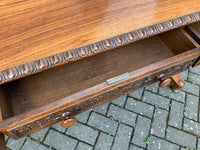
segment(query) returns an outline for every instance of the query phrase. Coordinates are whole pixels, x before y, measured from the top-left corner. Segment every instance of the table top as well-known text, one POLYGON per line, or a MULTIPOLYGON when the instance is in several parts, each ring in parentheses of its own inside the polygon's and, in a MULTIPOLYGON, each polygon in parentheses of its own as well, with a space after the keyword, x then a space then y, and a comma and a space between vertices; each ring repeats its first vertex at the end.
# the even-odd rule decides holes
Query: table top
POLYGON ((75 61, 119 46, 175 28, 191 23, 195 22, 200 20, 200 9, 199 0, 113 0, 5 0, 0 2, 0 84, 42 71, 47 69, 73 61, 75 61))

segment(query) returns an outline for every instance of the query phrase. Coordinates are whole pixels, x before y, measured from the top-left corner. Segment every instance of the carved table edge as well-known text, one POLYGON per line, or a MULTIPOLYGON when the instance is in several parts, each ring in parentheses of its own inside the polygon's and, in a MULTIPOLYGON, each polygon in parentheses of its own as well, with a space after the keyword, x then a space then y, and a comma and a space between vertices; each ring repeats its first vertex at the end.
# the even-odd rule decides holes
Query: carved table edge
POLYGON ((116 48, 120 46, 146 38, 160 33, 186 25, 199 21, 200 21, 200 11, 195 13, 187 15, 166 21, 150 26, 117 36, 104 40, 84 46, 70 50, 43 58, 33 61, 29 62, 0 71, 0 85, 20 78, 40 72, 61 65, 66 64, 70 62, 76 61, 90 56, 116 48))

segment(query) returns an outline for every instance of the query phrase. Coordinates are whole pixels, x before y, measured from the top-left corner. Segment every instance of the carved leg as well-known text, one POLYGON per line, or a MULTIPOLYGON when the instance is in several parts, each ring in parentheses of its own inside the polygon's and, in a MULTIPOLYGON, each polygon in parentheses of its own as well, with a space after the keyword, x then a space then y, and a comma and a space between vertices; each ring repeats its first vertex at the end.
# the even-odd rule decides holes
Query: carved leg
POLYGON ((172 86, 172 91, 175 93, 181 92, 179 91, 185 86, 185 82, 182 77, 178 74, 175 75, 171 77, 172 80, 171 81, 173 88, 172 86))
POLYGON ((6 150, 6 147, 4 135, 1 133, 0 134, 0 150, 6 150))

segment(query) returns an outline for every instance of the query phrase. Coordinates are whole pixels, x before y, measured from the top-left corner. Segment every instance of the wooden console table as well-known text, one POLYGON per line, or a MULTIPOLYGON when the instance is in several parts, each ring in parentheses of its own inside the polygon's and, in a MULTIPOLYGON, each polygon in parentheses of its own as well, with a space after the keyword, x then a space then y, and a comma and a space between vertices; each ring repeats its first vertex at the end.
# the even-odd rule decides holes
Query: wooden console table
POLYGON ((62 121, 61 126, 68 127, 73 124, 76 120, 73 116, 123 95, 159 81, 161 87, 171 83, 175 92, 184 86, 184 82, 178 73, 187 70, 190 66, 195 67, 200 63, 200 6, 198 0, 177 1, 169 0, 131 0, 75 0, 71 1, 63 0, 6 0, 0 2, 0 96, 0 150, 6 149, 3 134, 13 138, 17 139, 62 121))

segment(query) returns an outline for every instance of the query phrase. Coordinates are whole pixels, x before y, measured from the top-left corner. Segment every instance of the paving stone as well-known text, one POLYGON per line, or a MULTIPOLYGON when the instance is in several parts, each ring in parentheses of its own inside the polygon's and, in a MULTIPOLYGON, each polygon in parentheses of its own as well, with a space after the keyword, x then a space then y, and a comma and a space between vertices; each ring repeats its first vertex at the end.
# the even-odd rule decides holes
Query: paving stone
POLYGON ((11 138, 8 140, 7 147, 8 147, 13 150, 19 150, 23 143, 24 143, 25 139, 26 138, 22 138, 17 140, 11 138))
POLYGON ((153 84, 146 87, 146 90, 148 90, 152 92, 157 93, 158 92, 158 88, 159 82, 157 82, 153 84))
POLYGON ((128 96, 124 95, 126 96, 122 96, 110 102, 119 106, 120 106, 124 107, 125 101, 126 103, 126 97, 128 96))
POLYGON ((131 110, 142 115, 149 116, 147 117, 152 117, 154 108, 153 106, 149 105, 139 101, 137 101, 132 98, 128 98, 125 108, 129 110, 131 110))
POLYGON ((21 150, 51 150, 49 148, 45 147, 45 146, 31 140, 27 140, 23 146, 21 150))
POLYGON ((144 88, 143 88, 141 89, 140 89, 136 91, 129 94, 129 96, 139 99, 143 98, 142 97, 142 93, 143 95, 144 88))
POLYGON ((199 96, 199 86, 197 85, 192 84, 188 82, 185 82, 185 87, 181 90, 192 94, 199 96))
POLYGON ((200 76, 192 73, 189 73, 189 81, 195 83, 193 84, 197 84, 200 85, 200 76))
POLYGON ((76 150, 92 150, 93 148, 93 147, 87 144, 81 142, 80 141, 76 150))
POLYGON ((130 146, 130 150, 145 150, 142 148, 140 148, 136 146, 132 145, 130 146))
POLYGON ((57 130, 60 132, 64 133, 66 129, 67 128, 64 128, 60 126, 61 122, 58 123, 53 125, 52 128, 56 129, 57 130))
POLYGON ((188 72, 190 71, 187 70, 185 71, 180 73, 181 77, 185 80, 187 80, 188 76, 188 72))
POLYGON ((111 134, 114 135, 115 135, 117 129, 118 123, 115 121, 103 116, 93 112, 90 117, 88 123, 88 125, 92 126, 96 128, 98 128, 98 129, 111 134))
POLYGON ((151 120, 141 116, 138 116, 137 122, 133 136, 132 143, 134 144, 142 147, 146 147, 146 144, 144 142, 147 138, 149 134, 150 124, 151 124, 151 120))
POLYGON ((133 126, 135 122, 137 115, 135 113, 128 111, 124 109, 119 108, 118 106, 110 105, 110 106, 107 116, 109 117, 113 117, 114 119, 127 124, 133 126))
POLYGON ((66 146, 69 150, 73 150, 76 146, 77 144, 77 140, 75 140, 71 138, 66 135, 60 133, 53 130, 50 130, 44 142, 46 144, 50 146, 52 146, 58 150, 65 150, 66 148, 66 146))
POLYGON ((98 135, 98 131, 92 128, 85 125, 81 124, 77 122, 76 121, 75 125, 74 125, 69 128, 68 129, 66 133, 68 135, 70 135, 79 139, 80 140, 84 141, 85 142, 93 145, 95 142, 98 135))
POLYGON ((166 123, 168 114, 168 112, 161 109, 156 109, 154 114, 154 118, 153 123, 151 130, 151 134, 153 134, 159 137, 160 137, 164 138, 165 134, 166 127, 166 123))
POLYGON ((174 101, 172 101, 172 104, 170 114, 169 120, 168 124, 175 127, 180 128, 182 128, 183 112, 184 108, 184 104, 174 101))
POLYGON ((106 103, 97 107, 96 106, 93 110, 104 115, 106 114, 108 106, 110 103, 109 101, 108 103, 106 103))
POLYGON ((190 120, 186 118, 185 117, 184 122, 183 129, 190 132, 195 134, 196 135, 200 136, 200 123, 190 120))
POLYGON ((197 147, 196 146, 196 137, 194 136, 179 130, 169 127, 169 131, 171 131, 167 133, 167 135, 166 139, 170 141, 178 144, 179 145, 188 147, 193 148, 197 147))
POLYGON ((200 138, 198 138, 198 143, 197 147, 198 145, 197 150, 200 150, 200 138))
POLYGON ((112 147, 113 150, 123 150, 121 149, 125 150, 128 149, 129 143, 130 143, 130 139, 132 134, 133 128, 130 127, 122 124, 120 124, 116 135, 114 143, 112 147))
POLYGON ((31 137, 37 140, 41 141, 45 138, 44 137, 49 129, 50 128, 47 128, 43 129, 30 135, 31 137))
POLYGON ((4 135, 5 139, 6 142, 8 140, 8 136, 4 135))
POLYGON ((148 147, 149 150, 179 150, 179 146, 178 146, 167 141, 156 137, 151 135, 150 137, 150 141, 148 147))
POLYGON ((189 70, 189 71, 193 73, 199 74, 200 76, 200 66, 199 66, 192 68, 191 66, 189 70))
POLYGON ((147 91, 144 92, 143 101, 153 105, 155 105, 159 107, 164 109, 169 110, 170 99, 168 98, 163 97, 152 93, 147 91))
POLYGON ((74 117, 77 119, 77 120, 83 123, 86 123, 88 119, 89 115, 92 110, 92 109, 89 110, 80 114, 74 117))
POLYGON ((159 94, 165 96, 165 97, 169 97, 170 99, 174 99, 181 102, 185 102, 185 93, 181 91, 178 93, 173 93, 170 88, 171 87, 167 86, 165 87, 159 88, 159 94))
POLYGON ((188 94, 187 93, 186 102, 186 112, 185 110, 184 114, 186 117, 197 121, 198 117, 198 111, 199 97, 188 94))
POLYGON ((112 147, 113 138, 114 137, 110 136, 107 134, 101 132, 97 142, 95 146, 95 150, 110 150, 111 145, 112 147))

